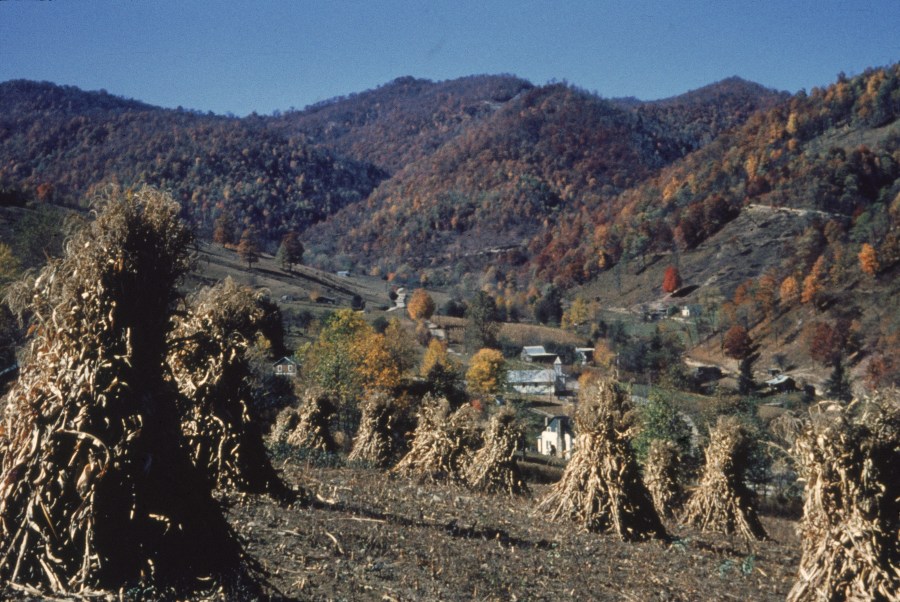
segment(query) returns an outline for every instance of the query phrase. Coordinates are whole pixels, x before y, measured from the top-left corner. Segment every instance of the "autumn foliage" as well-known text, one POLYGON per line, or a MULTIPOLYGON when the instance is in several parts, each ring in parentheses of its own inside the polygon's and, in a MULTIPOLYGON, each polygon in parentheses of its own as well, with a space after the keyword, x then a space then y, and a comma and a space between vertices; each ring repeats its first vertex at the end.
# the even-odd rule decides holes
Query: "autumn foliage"
POLYGON ((747 329, 739 325, 735 325, 730 328, 725 335, 723 343, 725 353, 730 357, 736 359, 743 359, 752 351, 752 342, 748 333, 747 329))
POLYGON ((779 289, 779 297, 780 305, 784 308, 788 308, 794 305, 798 302, 800 297, 798 280, 793 276, 787 276, 782 282, 779 289))
POLYGON ((662 287, 664 292, 669 293, 673 293, 681 287, 681 277, 678 268, 674 266, 670 266, 665 269, 662 287))
POLYGON ((873 246, 868 243, 864 243, 858 255, 860 266, 863 272, 871 276, 875 276, 878 272, 880 268, 876 252, 873 246))
POLYGON ((435 310, 435 303, 432 297, 428 294, 426 290, 420 288, 415 290, 407 302, 407 309, 410 317, 414 320, 427 320, 432 316, 435 310))
POLYGON ((466 381, 470 389, 475 393, 481 395, 490 395, 498 393, 505 384, 506 373, 505 362, 502 353, 498 350, 486 348, 480 350, 473 356, 466 374, 466 381))

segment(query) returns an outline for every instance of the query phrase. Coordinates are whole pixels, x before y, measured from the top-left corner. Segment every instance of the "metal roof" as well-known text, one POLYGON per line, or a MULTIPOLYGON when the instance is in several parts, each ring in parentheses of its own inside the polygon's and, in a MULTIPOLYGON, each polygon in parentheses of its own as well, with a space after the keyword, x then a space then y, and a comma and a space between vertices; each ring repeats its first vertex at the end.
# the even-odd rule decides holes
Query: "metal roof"
POLYGON ((548 370, 518 370, 508 371, 507 376, 507 382, 510 384, 542 384, 555 383, 557 379, 557 374, 555 370, 550 369, 548 370))

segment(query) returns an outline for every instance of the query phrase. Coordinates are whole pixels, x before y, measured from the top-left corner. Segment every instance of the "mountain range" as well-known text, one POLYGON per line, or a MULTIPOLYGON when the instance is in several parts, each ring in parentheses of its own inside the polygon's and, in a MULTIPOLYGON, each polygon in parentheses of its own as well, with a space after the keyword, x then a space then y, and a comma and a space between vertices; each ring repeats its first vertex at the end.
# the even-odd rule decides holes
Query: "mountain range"
POLYGON ((100 92, 20 80, 0 84, 0 203, 47 202, 81 207, 94 188, 112 181, 127 185, 143 181, 171 191, 201 234, 209 236, 224 215, 237 231, 252 227, 272 251, 286 232, 297 231, 307 248, 307 260, 325 269, 355 268, 399 282, 486 289, 512 305, 529 306, 548 286, 607 305, 653 303, 661 298, 662 269, 675 265, 694 287, 684 302, 715 304, 726 319, 747 324, 774 354, 792 332, 797 345, 806 335, 793 326, 799 320, 840 322, 853 327, 858 366, 886 361, 900 345, 896 318, 873 320, 869 307, 893 308, 900 251, 900 66, 892 65, 792 96, 734 77, 666 100, 606 99, 568 84, 535 85, 513 76, 476 76, 441 82, 404 77, 374 89, 287 113, 239 118, 159 108, 100 92), (806 303, 780 300, 781 285, 793 277, 802 289, 811 273, 818 280, 806 303), (862 270, 859 256, 865 247, 873 249, 876 267, 862 270))

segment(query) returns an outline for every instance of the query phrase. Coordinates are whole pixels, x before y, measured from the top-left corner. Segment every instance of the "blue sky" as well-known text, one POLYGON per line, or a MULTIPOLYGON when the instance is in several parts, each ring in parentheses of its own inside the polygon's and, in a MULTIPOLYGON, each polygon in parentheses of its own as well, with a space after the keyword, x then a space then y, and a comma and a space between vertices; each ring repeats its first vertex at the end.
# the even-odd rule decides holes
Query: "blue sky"
POLYGON ((474 74, 512 73, 538 84, 561 79, 607 97, 632 96, 647 100, 675 95, 735 75, 789 92, 830 84, 841 71, 851 75, 900 60, 900 0, 672 0, 668 1, 424 0, 255 0, 251 2, 216 0, 58 0, 41 2, 0 0, 0 81, 21 78, 52 81, 92 90, 100 89, 153 104, 243 115, 255 111, 266 114, 376 87, 405 74, 439 81, 474 74))

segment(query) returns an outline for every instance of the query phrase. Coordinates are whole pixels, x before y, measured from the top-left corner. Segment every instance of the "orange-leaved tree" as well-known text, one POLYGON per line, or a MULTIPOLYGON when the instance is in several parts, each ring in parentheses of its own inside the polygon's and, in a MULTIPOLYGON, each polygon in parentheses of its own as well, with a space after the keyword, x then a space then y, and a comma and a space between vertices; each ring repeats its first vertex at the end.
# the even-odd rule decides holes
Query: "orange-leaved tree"
POLYGON ((804 278, 803 283, 800 300, 802 304, 812 304, 817 310, 817 301, 823 289, 822 279, 825 269, 825 261, 824 256, 820 256, 814 264, 810 273, 804 278))
POLYGON ((793 276, 787 276, 782 282, 779 289, 779 297, 781 307, 786 309, 796 304, 800 297, 798 280, 793 276))
POLYGON ((681 285, 681 277, 678 268, 674 266, 668 266, 665 270, 662 287, 664 292, 671 293, 677 290, 681 285))
POLYGON ((764 274, 759 278, 756 290, 756 300, 765 317, 771 317, 775 312, 776 305, 775 300, 775 293, 777 284, 775 278, 770 274, 764 274))
POLYGON ((876 251, 873 246, 868 243, 864 243, 861 248, 858 257, 862 271, 870 276, 874 276, 879 272, 880 267, 876 251))
POLYGON ((418 288, 414 291, 406 305, 410 317, 414 320, 427 320, 432 316, 435 310, 435 302, 425 289, 418 288))

